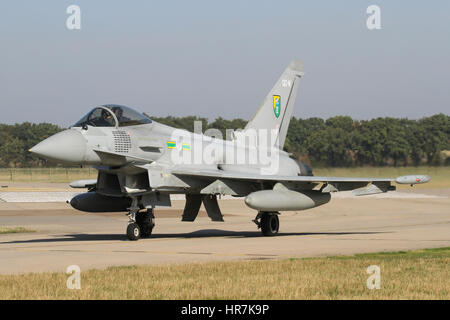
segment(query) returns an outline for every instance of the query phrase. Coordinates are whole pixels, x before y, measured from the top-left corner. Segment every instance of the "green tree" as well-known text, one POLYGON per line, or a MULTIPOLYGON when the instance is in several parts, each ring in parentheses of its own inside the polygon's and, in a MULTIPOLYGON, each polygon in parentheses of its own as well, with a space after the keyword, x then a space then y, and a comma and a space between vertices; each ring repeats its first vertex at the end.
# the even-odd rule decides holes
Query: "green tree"
POLYGON ((0 163, 2 167, 12 167, 23 166, 25 163, 25 150, 23 142, 16 138, 11 138, 6 141, 0 145, 0 163))
POLYGON ((440 155, 441 151, 450 149, 449 145, 450 135, 450 117, 443 114, 440 114, 430 117, 419 120, 419 124, 423 127, 424 133, 424 140, 423 149, 425 154, 427 158, 427 163, 430 165, 437 165, 441 164, 442 160, 440 155))

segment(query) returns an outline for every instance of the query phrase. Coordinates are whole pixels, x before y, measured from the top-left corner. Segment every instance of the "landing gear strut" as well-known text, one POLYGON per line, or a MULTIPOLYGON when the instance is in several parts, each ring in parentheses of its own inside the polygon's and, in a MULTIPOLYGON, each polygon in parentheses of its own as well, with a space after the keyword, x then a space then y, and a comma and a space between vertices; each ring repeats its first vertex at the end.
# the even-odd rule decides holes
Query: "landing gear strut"
POLYGON ((149 238, 155 225, 155 218, 153 213, 153 209, 147 209, 141 212, 137 211, 131 210, 129 214, 130 218, 129 224, 128 224, 126 233, 129 240, 137 240, 142 237, 143 238, 149 238))
POLYGON ((265 236, 273 236, 277 234, 279 229, 279 220, 278 216, 279 212, 271 212, 259 211, 257 215, 254 220, 252 220, 258 227, 258 229, 261 228, 262 234, 265 236))

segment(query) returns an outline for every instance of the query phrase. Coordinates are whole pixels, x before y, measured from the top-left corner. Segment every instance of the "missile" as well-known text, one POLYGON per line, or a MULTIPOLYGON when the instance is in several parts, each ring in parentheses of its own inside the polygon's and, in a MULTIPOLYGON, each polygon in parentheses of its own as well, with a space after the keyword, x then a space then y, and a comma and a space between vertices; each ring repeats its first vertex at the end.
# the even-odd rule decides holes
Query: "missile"
POLYGON ((245 198, 246 205, 258 211, 294 211, 310 209, 324 204, 330 201, 331 197, 329 193, 323 193, 319 191, 305 191, 299 192, 286 189, 287 190, 264 190, 251 193, 245 198))
POLYGON ((396 178, 396 183, 401 184, 411 184, 409 185, 420 184, 425 183, 431 180, 429 176, 427 175, 408 175, 404 176, 401 176, 396 178))
POLYGON ((86 192, 88 193, 83 193, 76 196, 71 199, 70 204, 72 207, 78 210, 88 212, 117 212, 128 211, 128 209, 131 205, 131 199, 124 197, 116 197, 100 195, 95 192, 86 192))

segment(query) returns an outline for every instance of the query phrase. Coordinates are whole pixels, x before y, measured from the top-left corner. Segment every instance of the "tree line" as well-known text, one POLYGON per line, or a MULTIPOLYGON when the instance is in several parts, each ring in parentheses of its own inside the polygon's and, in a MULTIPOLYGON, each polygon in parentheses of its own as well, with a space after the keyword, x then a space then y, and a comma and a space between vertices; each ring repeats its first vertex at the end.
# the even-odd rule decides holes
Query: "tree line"
MULTIPOLYGON (((450 116, 443 114, 438 114, 433 116, 414 120, 385 117, 368 120, 355 120, 348 116, 338 116, 327 119, 317 118, 302 119, 293 117, 290 124, 284 150, 290 153, 296 158, 314 166, 346 167, 353 166, 367 166, 450 165, 450 116)), ((30 148, 45 138, 62 130, 59 126, 47 123, 36 124, 26 123, 12 125, 0 124, 0 167, 29 167, 48 166, 52 165, 28 152, 30 148)), ((221 130, 222 134, 226 137, 225 129, 240 129, 245 127, 247 121, 240 119, 227 120, 220 117, 211 122, 204 118, 194 116, 180 117, 151 117, 155 121, 175 127, 193 131, 195 121, 201 121, 203 130, 213 128, 221 130)))
POLYGON ((47 165, 46 161, 38 158, 37 156, 28 152, 29 149, 44 139, 62 130, 59 126, 47 123, 34 124, 27 122, 24 123, 11 125, 4 124, 0 124, 0 167, 35 167, 47 165))

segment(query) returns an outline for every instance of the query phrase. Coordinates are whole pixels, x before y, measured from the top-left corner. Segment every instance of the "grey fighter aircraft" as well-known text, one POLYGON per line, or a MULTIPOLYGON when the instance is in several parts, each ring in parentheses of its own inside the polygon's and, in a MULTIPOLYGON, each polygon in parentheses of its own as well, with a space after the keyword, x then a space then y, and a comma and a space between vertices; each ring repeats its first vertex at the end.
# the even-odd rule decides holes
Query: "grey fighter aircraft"
POLYGON ((217 136, 180 130, 155 122, 145 115, 121 105, 104 105, 96 107, 70 128, 54 135, 34 146, 30 151, 44 158, 60 163, 92 166, 98 170, 98 179, 74 181, 70 185, 75 188, 88 188, 88 192, 75 196, 69 203, 76 209, 89 212, 128 212, 130 219, 126 233, 130 241, 150 236, 155 225, 153 211, 156 207, 171 206, 170 194, 185 194, 186 202, 181 221, 194 221, 202 203, 212 221, 224 221, 216 198, 221 195, 245 197, 245 204, 258 211, 254 221, 264 236, 277 235, 279 228, 279 212, 309 209, 330 202, 330 192, 353 190, 354 195, 367 195, 395 190, 393 183, 413 185, 430 181, 430 177, 423 175, 411 175, 394 178, 359 178, 314 176, 310 167, 290 157, 283 148, 300 80, 304 75, 302 62, 294 60, 285 70, 245 128, 231 133, 228 139, 221 139, 217 136))

